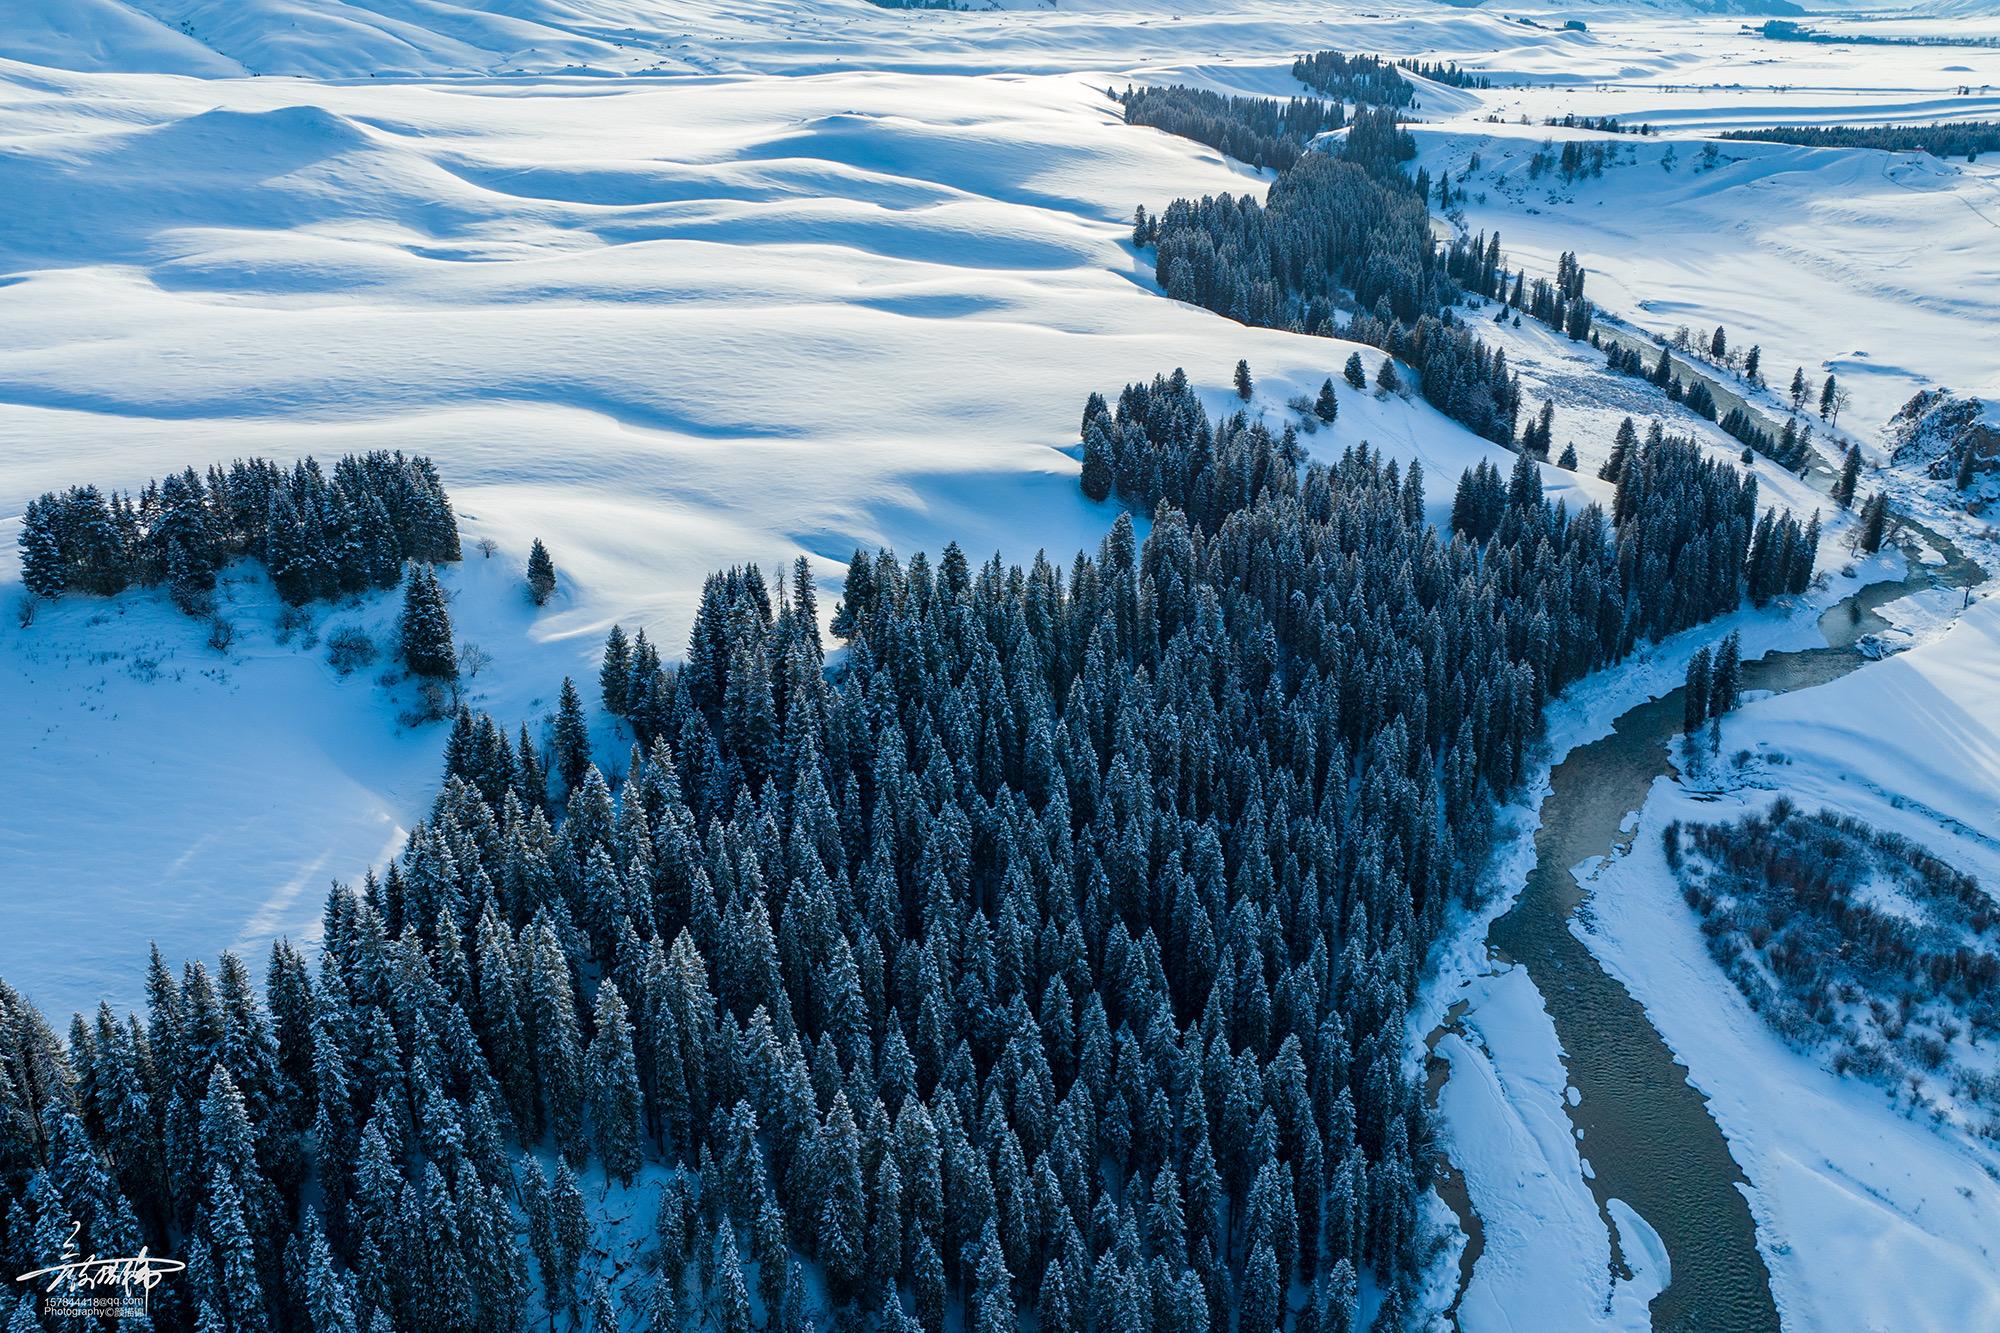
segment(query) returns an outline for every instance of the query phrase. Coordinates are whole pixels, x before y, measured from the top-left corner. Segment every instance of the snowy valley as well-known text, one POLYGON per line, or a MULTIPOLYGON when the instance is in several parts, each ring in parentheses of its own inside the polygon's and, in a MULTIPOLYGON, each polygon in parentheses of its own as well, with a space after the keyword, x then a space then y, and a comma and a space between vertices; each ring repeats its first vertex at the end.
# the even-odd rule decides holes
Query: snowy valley
POLYGON ((1991 1057, 2000 872, 2000 358, 2000 18, 1977 4, 1810 13, 1805 36, 1722 6, 1394 4, 1348 11, 1223 0, 1100 0, 899 8, 854 1, 654 4, 628 0, 25 0, 0 32, 0 905, 0 1318, 13 1330, 110 1327, 135 1309, 78 1306, 61 1264, 148 1250, 175 1263, 138 1307, 156 1328, 430 1330, 1346 1333, 1348 1329, 1962 1329, 2000 1325, 2000 1081, 1991 1057), (1841 946, 1823 972, 1785 950, 1863 928, 1931 950, 1922 976, 1841 946))

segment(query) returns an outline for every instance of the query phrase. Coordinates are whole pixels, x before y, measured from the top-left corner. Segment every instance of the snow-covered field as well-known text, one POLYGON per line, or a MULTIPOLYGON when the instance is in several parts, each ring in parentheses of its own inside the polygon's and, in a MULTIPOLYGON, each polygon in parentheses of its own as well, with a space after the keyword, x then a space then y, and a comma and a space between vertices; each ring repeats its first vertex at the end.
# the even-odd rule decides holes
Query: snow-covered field
MULTIPOLYGON (((780 566, 805 553, 832 582, 856 545, 1066 558, 1109 525, 1075 486, 1075 427, 1086 394, 1179 366, 1220 391, 1239 356, 1253 363, 1267 412, 1337 371, 1350 346, 1243 327, 1162 299, 1126 239, 1131 207, 1183 192, 1256 189, 1257 181, 1198 144, 1123 125, 1098 76, 848 72, 779 78, 312 80, 72 71, 0 62, 0 189, 14 206, 0 248, 0 514, 11 531, 29 498, 68 483, 131 489, 164 472, 219 459, 401 448, 434 456, 472 540, 497 542, 496 568, 449 571, 458 630, 496 660, 474 693, 504 721, 538 717, 564 673, 591 680, 601 635, 614 621, 680 645, 707 572, 740 561, 780 566), (553 550, 565 591, 536 616, 506 586, 536 536, 553 550)), ((0 812, 0 848, 33 897, 32 925, 0 941, 0 973, 52 1010, 134 999, 147 940, 174 956, 311 934, 328 880, 356 878, 428 804, 441 734, 397 732, 398 701, 362 677, 339 682, 319 654, 269 644, 275 601, 242 592, 243 644, 225 659, 202 649, 203 630, 158 607, 64 604, 27 631, 0 625, 1 740, 27 797, 0 812), (117 661, 71 669, 100 652, 168 661, 178 681, 117 661), (258 810, 262 836, 225 836, 218 810, 258 810)), ((1359 439, 1423 461, 1443 502, 1458 471, 1494 451, 1422 404, 1343 391, 1341 425, 1308 441, 1333 452, 1359 439)), ((936 22, 860 7, 875 28, 936 22)))
MULTIPOLYGON (((397 448, 434 456, 464 522, 468 562, 446 574, 458 636, 490 654, 470 697, 508 723, 541 717, 565 673, 587 685, 613 621, 677 648, 710 569, 807 556, 833 595, 855 545, 1062 557, 1099 539, 1112 514, 1077 491, 1074 435, 1085 394, 1183 365, 1222 411, 1229 368, 1247 357, 1270 421, 1344 362, 1349 345, 1250 328, 1165 300, 1127 241, 1131 209, 1194 193, 1259 190, 1267 179, 1188 141, 1123 125, 1104 87, 1150 79, 1287 97, 1291 55, 1324 47, 1458 61, 1492 76, 1493 90, 1425 89, 1422 162, 1457 177, 1477 152, 1463 217, 1537 272, 1578 251, 1597 301, 1646 331, 1724 323, 1737 345, 1763 344, 1767 378, 1839 373, 1864 439, 1918 386, 2000 396, 2000 167, 1903 155, 1727 142, 1704 168, 1700 135, 1727 127, 2000 117, 2000 50, 1779 45, 1744 34, 1741 21, 1578 8, 1590 27, 1406 1, 1345 14, 1271 0, 1111 0, 957 13, 883 10, 857 0, 658 6, 637 1, 28 0, 0 30, 0 742, 11 790, 0 806, 0 974, 50 1011, 136 1001, 147 940, 173 957, 313 936, 326 884, 380 863, 435 792, 443 729, 400 724, 407 700, 366 670, 342 678, 325 662, 324 635, 349 623, 386 637, 392 604, 316 608, 314 634, 279 640, 269 586, 244 573, 226 590, 239 641, 222 654, 157 594, 60 602, 22 629, 13 534, 31 497, 75 482, 127 489, 190 463, 397 448), (1546 136, 1611 142, 1618 164, 1573 187, 1524 177, 1546 136), (555 553, 562 591, 539 611, 521 593, 519 567, 535 537, 555 553), (1545 129, 1541 118, 1572 111, 1664 126, 1658 139, 1545 129)), ((1783 1048, 1714 969, 1658 855, 1658 828, 1693 798, 1664 782, 1647 805, 1632 853, 1598 872, 1591 945, 1638 997, 1704 1089, 1745 1173, 1782 1308, 1799 1327, 1910 1327, 1911 1310, 1958 1311, 1955 1328, 2000 1321, 1992 1254, 2000 1201, 1983 1158, 1783 1048)), ((1611 1282, 1611 1241, 1572 1137, 1555 1034, 1525 973, 1490 970, 1471 921, 1414 1028, 1469 998, 1441 1105, 1486 1236, 1462 1327, 1637 1325, 1668 1270, 1643 1217, 1612 1209, 1631 1280, 1611 1282)), ((2000 623, 1991 600, 1942 634, 1953 607, 1926 605, 1921 646, 1822 689, 1745 707, 1723 745, 1784 751, 1786 789, 1930 840, 2000 884, 2000 623)), ((1491 330, 1583 461, 1547 483, 1603 499, 1595 471, 1619 416, 1693 424, 1641 382, 1601 379, 1590 351, 1532 326, 1491 330)), ((1419 402, 1342 390, 1339 426, 1305 438, 1323 454, 1362 439, 1425 465, 1434 507, 1472 461, 1506 457, 1419 402)), ((1556 755, 1678 676, 1715 626, 1574 693, 1551 721, 1556 755)), ((1807 603, 1739 617, 1749 652, 1810 642, 1813 610, 1852 585, 1839 577, 1807 603)), ((1819 492, 1758 462, 1764 501, 1813 509, 1819 492)), ((1921 32, 1991 33, 1975 16, 1923 22, 1921 32)), ((1533 801, 1513 813, 1531 850, 1533 801)))

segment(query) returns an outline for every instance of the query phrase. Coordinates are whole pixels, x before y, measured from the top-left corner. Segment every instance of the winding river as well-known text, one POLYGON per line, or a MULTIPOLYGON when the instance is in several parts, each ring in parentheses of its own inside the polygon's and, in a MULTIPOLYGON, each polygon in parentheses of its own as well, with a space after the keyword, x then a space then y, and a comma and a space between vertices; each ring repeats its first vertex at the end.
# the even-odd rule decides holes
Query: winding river
MULTIPOLYGON (((1670 1255, 1671 1279, 1650 1307, 1654 1329, 1722 1333, 1778 1329, 1779 1320, 1738 1167, 1707 1105, 1634 998, 1599 965, 1569 925, 1585 895, 1570 868, 1618 846, 1627 814, 1641 806, 1655 777, 1671 772, 1667 745, 1682 727, 1681 690, 1622 714, 1608 736, 1573 750, 1554 768, 1535 840, 1535 864, 1517 901, 1489 929, 1487 943, 1495 958, 1524 965, 1553 1019, 1577 1102, 1568 1109, 1594 1174, 1589 1184, 1602 1212, 1611 1197, 1626 1201, 1658 1232, 1670 1255)), ((1943 567, 1912 566, 1902 581, 1872 585, 1830 608, 1820 622, 1828 647, 1765 656, 1744 664, 1743 689, 1781 693, 1827 683, 1866 663, 1859 641, 1887 625, 1875 609, 1911 592, 1938 585, 1964 587, 1981 581, 1984 571, 1935 534, 1924 533, 1948 558, 1943 567)), ((1468 1218, 1463 1182, 1452 1174, 1446 1200, 1468 1218)), ((1461 1267, 1461 1284, 1470 1276, 1478 1248, 1470 1245, 1461 1267)), ((1468 1219, 1467 1234, 1477 1239, 1476 1219, 1468 1219)))

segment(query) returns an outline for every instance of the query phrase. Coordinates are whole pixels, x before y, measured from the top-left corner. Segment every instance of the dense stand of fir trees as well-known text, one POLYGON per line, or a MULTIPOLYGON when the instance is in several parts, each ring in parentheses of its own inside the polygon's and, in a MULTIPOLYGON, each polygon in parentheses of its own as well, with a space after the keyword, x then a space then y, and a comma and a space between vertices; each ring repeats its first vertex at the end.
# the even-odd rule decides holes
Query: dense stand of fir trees
POLYGON ((1519 387, 1502 353, 1486 347, 1449 313, 1465 291, 1453 268, 1490 275, 1483 290, 1491 292, 1504 283, 1496 238, 1475 257, 1464 241, 1442 252, 1431 235, 1426 201, 1428 180, 1411 181, 1400 169, 1414 154, 1414 143, 1389 109, 1363 107, 1355 116, 1339 155, 1309 152, 1280 174, 1263 203, 1245 195, 1176 200, 1155 218, 1141 214, 1134 241, 1155 246, 1157 275, 1166 293, 1250 324, 1339 336, 1381 347, 1419 370, 1423 397, 1485 438, 1511 443, 1519 407, 1519 387), (1335 318, 1344 308, 1357 311, 1344 325, 1335 318))
MULTIPOLYGON (((1337 101, 1396 108, 1407 107, 1414 100, 1415 88, 1399 73, 1396 65, 1377 56, 1325 50, 1295 58, 1291 74, 1300 82, 1337 101)), ((1428 70, 1412 65, 1420 73, 1429 74, 1428 70)), ((1437 66, 1441 74, 1447 67, 1437 66)))
POLYGON ((1285 101, 1229 96, 1181 85, 1159 87, 1129 87, 1119 97, 1127 123, 1149 126, 1203 143, 1251 165, 1279 169, 1291 167, 1311 137, 1347 125, 1343 104, 1299 97, 1285 101))
POLYGON ((2000 121, 1972 121, 1926 125, 1836 126, 1799 126, 1723 131, 1719 138, 1774 142, 1813 147, 1853 147, 1906 152, 1919 151, 1938 156, 1962 156, 1973 159, 1981 152, 2000 151, 2000 121))
POLYGON ((1456 87, 1470 89, 1486 89, 1492 87, 1490 78, 1461 68, 1456 62, 1442 61, 1427 62, 1407 59, 1396 62, 1400 68, 1406 69, 1432 81, 1456 87))
POLYGON ((310 457, 287 468, 260 458, 172 474, 134 494, 109 493, 86 485, 44 495, 27 506, 20 541, 24 582, 31 595, 55 599, 68 591, 111 596, 132 587, 167 585, 176 603, 191 614, 208 610, 218 571, 233 558, 248 556, 263 562, 282 598, 294 605, 397 584, 405 561, 456 561, 462 555, 452 506, 429 458, 380 451, 342 457, 329 475, 310 457))
POLYGON ((1707 383, 1692 373, 1684 381, 1668 348, 1662 347, 1650 367, 1640 349, 1616 342, 1604 345, 1609 370, 1649 381, 1674 401, 1716 424, 1755 453, 1769 458, 1789 471, 1803 474, 1812 459, 1812 431, 1810 425, 1802 426, 1796 418, 1788 415, 1776 437, 1764 427, 1760 417, 1737 406, 1722 414, 1707 383))
MULTIPOLYGON (((593 763, 581 694, 565 681, 552 752, 463 711, 447 742, 445 788, 383 875, 329 895, 319 963, 276 944, 260 997, 242 961, 150 967, 145 1015, 76 1017, 64 1041, 24 999, 0 985, 0 1249, 17 1271, 40 1266, 78 1223, 85 1252, 176 1254, 188 1271, 151 1293, 156 1326, 200 1329, 499 1333, 567 1313, 589 1327, 756 1329, 806 1329, 810 1264, 847 1325, 1002 1333, 1032 1310, 1039 1329, 1346 1333, 1364 1270, 1388 1285, 1387 1327, 1399 1327, 1431 1162, 1428 1116, 1403 1056, 1404 1017, 1428 943, 1484 858, 1495 794, 1518 783, 1549 695, 1633 645, 1732 605, 1755 490, 1663 442, 1628 459, 1615 520, 1545 501, 1532 462, 1465 482, 1453 532, 1425 524, 1421 478, 1361 449, 1309 471, 1254 427, 1212 432, 1179 374, 1119 398, 1158 458, 1142 483, 1159 508, 1143 546, 1122 515, 1094 558, 1022 568, 857 553, 832 623, 848 654, 829 672, 808 568, 771 587, 753 566, 711 577, 678 670, 640 637, 609 636, 597 692, 638 738, 615 786, 593 763), (667 1165, 653 1254, 613 1292, 603 1283, 578 1173, 591 1163, 619 1182, 667 1165)), ((1117 419, 1093 398, 1085 428, 1117 419)), ((8 1328, 40 1327, 24 1302, 8 1328)))

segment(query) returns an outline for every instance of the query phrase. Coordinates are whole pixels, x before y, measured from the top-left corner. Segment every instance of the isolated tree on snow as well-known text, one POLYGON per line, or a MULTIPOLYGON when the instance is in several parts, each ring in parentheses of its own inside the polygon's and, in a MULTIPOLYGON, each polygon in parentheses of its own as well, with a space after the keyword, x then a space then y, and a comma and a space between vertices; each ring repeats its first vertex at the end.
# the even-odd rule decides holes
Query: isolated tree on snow
POLYGON ((1745 357, 1743 371, 1746 380, 1753 384, 1759 383, 1759 374, 1761 362, 1761 346, 1753 344, 1745 357))
POLYGON ((1818 402, 1818 414, 1826 420, 1833 409, 1839 387, 1835 375, 1828 374, 1823 383, 1818 402))
POLYGON ((544 605, 556 589, 557 579, 552 560, 543 542, 538 538, 533 541, 527 567, 527 585, 532 599, 537 606, 544 605))
POLYGON ((1851 508, 1856 491, 1860 468, 1860 457, 1858 448, 1850 446, 1844 459, 1841 470, 1831 490, 1831 498, 1843 509, 1851 508))
POLYGON ((1329 376, 1323 383, 1318 393, 1314 408, 1315 415, 1324 423, 1331 424, 1336 421, 1338 414, 1338 404, 1337 395, 1332 381, 1329 376))
POLYGON ((1385 356, 1376 376, 1376 384, 1379 390, 1389 393, 1397 392, 1402 385, 1392 357, 1385 356))
POLYGON ((1353 388, 1358 390, 1365 389, 1367 385, 1367 378, 1359 351, 1352 353, 1345 364, 1343 373, 1347 383, 1353 388))
POLYGON ((632 657, 630 645, 620 625, 614 624, 607 636, 600 671, 600 692, 606 710, 614 716, 624 716, 630 709, 632 680, 632 657))
POLYGON ((423 677, 447 680, 456 678, 458 669, 450 619, 444 594, 429 566, 412 563, 405 585, 400 628, 400 643, 404 662, 412 673, 423 677))
POLYGON ((1574 472, 1578 465, 1578 458, 1573 442, 1567 442, 1565 448, 1556 462, 1559 467, 1574 472))
POLYGON ((1864 553, 1872 554, 1880 550, 1886 535, 1887 513, 1885 496, 1878 491, 1864 502, 1859 518, 1859 528, 1856 538, 1857 549, 1864 553))
POLYGON ((1789 396, 1794 412, 1801 410, 1806 399, 1808 387, 1803 367, 1797 367, 1790 383, 1789 396))
POLYGON ((1253 381, 1247 359, 1239 359, 1234 370, 1233 383, 1239 398, 1247 402, 1253 395, 1253 381))

